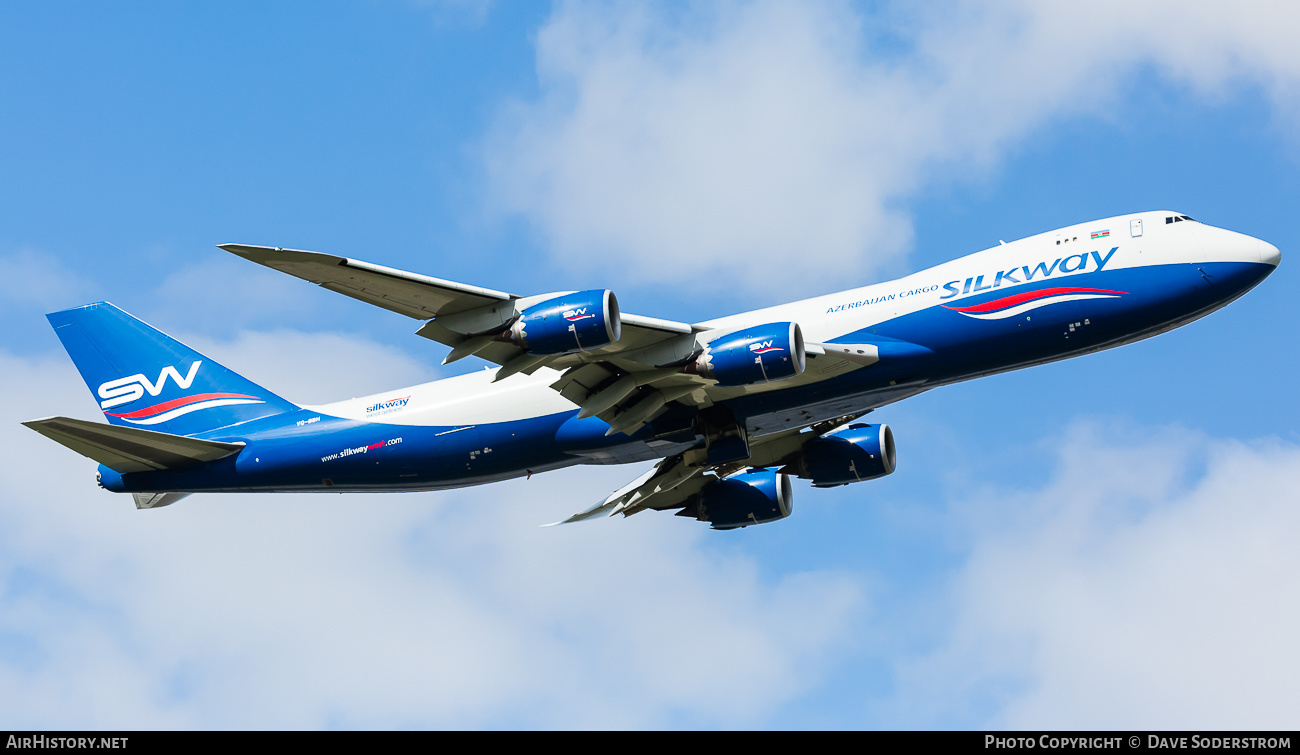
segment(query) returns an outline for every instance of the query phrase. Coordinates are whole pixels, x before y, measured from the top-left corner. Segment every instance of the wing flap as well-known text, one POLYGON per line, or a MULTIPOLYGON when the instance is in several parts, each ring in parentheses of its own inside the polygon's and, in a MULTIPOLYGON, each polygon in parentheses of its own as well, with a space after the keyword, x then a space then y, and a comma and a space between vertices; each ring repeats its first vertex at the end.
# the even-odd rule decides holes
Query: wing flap
POLYGON ((158 508, 170 505, 190 495, 190 493, 184 493, 167 492, 163 493, 132 493, 137 509, 147 509, 158 508))
POLYGON ((687 466, 680 455, 662 461, 653 468, 613 493, 594 506, 567 519, 546 526, 565 524, 621 513, 627 516, 647 508, 672 508, 685 505, 687 499, 701 488, 710 479, 703 476, 704 468, 687 466), (651 499, 655 499, 652 506, 651 499))
POLYGON ((748 459, 709 466, 703 463, 704 447, 699 447, 660 461, 656 466, 590 508, 554 524, 564 524, 619 514, 628 516, 647 509, 664 510, 683 507, 711 481, 727 477, 750 467, 770 468, 783 466, 793 460, 805 444, 865 414, 861 412, 818 423, 807 430, 793 429, 768 436, 751 442, 751 455, 748 459))
POLYGON ((37 432, 120 473, 140 472, 176 468, 223 458, 237 453, 244 447, 244 443, 226 443, 203 440, 129 427, 123 427, 61 417, 53 417, 21 423, 37 432))

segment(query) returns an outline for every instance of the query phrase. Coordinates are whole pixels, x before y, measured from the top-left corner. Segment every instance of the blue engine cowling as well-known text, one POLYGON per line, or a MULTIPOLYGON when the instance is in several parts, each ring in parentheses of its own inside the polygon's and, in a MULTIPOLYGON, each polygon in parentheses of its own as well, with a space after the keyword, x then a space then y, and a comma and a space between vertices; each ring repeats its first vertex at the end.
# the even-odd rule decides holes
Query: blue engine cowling
POLYGON ((564 295, 532 306, 524 310, 508 332, 510 341, 534 354, 563 354, 596 349, 618 341, 621 335, 621 322, 618 304, 615 295, 609 290, 591 290, 564 295))
POLYGON ((722 386, 736 386, 779 381, 801 374, 805 369, 806 359, 803 337, 798 324, 791 322, 776 322, 750 327, 721 337, 707 345, 702 354, 687 367, 687 371, 715 380, 722 386))
POLYGON ((892 432, 887 425, 854 424, 807 443, 802 450, 801 478, 810 478, 815 487, 829 487, 878 478, 893 473, 896 465, 896 453, 892 432))
POLYGON ((789 476, 771 470, 757 469, 711 482, 704 487, 684 513, 694 516, 701 521, 709 521, 714 529, 731 529, 775 521, 789 516, 792 510, 792 491, 789 476))

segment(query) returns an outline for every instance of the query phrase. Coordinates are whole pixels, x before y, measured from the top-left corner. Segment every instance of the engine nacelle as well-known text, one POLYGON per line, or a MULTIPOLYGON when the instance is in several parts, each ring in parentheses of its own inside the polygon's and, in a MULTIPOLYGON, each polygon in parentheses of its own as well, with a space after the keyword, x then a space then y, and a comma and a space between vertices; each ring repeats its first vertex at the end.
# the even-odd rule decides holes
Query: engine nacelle
POLYGON ((731 529, 775 521, 789 516, 792 510, 792 491, 789 476, 771 470, 757 469, 711 482, 704 487, 683 513, 711 523, 714 529, 731 529))
POLYGON ((805 369, 806 359, 802 331, 796 322, 778 322, 749 327, 721 337, 707 345, 699 357, 685 367, 687 372, 716 380, 722 386, 736 386, 779 381, 801 374, 805 369))
POLYGON ((896 454, 892 432, 887 425, 854 424, 807 443, 802 451, 800 478, 811 478, 814 487, 830 487, 878 478, 890 474, 895 470, 896 454))
POLYGON ((621 335, 621 322, 618 304, 615 295, 609 290, 590 290, 563 295, 526 308, 506 333, 510 341, 534 354, 563 354, 596 349, 618 341, 621 335))

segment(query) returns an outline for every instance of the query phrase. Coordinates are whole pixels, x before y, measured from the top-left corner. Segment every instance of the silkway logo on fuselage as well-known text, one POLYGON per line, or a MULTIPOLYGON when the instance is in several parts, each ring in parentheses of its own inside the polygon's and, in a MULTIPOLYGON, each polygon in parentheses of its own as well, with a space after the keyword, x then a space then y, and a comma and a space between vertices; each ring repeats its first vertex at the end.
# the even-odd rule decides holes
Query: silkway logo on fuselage
POLYGON ((1027 265, 1014 267, 1010 269, 968 278, 964 281, 956 280, 943 284, 942 288, 948 292, 940 297, 941 300, 1009 285, 1031 282, 1037 278, 1047 278, 1059 273, 1068 273, 1081 272, 1087 268, 1090 259, 1096 263, 1093 272, 1101 272, 1119 248, 1114 246, 1104 257, 1097 251, 1087 252, 1056 259, 1049 265, 1045 262, 1040 262, 1032 268, 1027 265), (986 276, 993 279, 991 283, 985 284, 986 276), (1015 276, 1023 275, 1023 280, 1015 276))
POLYGON ((410 399, 409 396, 386 400, 366 407, 365 411, 367 415, 380 414, 398 410, 406 406, 410 399))
POLYGON ((142 373, 104 382, 96 390, 101 400, 101 408, 107 416, 121 419, 132 424, 143 425, 159 424, 191 412, 214 407, 265 402, 257 397, 243 394, 227 393, 204 393, 165 401, 155 405, 125 413, 109 413, 106 409, 136 401, 146 394, 157 397, 163 391, 169 376, 181 390, 189 390, 198 372, 203 360, 194 360, 184 378, 176 367, 169 365, 161 369, 156 382, 152 382, 142 373))
POLYGON ((1119 248, 1114 247, 1103 256, 1098 251, 1087 252, 1056 259, 1050 263, 1041 262, 1032 267, 1025 265, 959 280, 949 281, 941 286, 932 284, 895 293, 881 294, 857 301, 831 306, 826 311, 826 315, 925 294, 941 289, 947 292, 939 297, 941 301, 962 295, 1049 278, 1058 274, 1080 272, 1088 268, 1090 260, 1096 263, 1093 272, 1102 271, 1119 248))

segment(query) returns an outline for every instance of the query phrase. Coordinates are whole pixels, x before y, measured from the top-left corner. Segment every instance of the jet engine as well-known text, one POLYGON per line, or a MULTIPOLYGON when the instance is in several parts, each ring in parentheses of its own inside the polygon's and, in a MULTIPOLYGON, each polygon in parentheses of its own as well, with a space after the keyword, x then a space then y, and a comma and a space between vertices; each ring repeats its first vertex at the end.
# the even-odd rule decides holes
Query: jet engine
POLYGON ((685 372, 716 380, 723 386, 736 386, 779 381, 801 374, 805 369, 806 357, 802 333, 798 323, 778 322, 749 327, 721 337, 708 344, 697 358, 686 365, 685 372))
POLYGON ((812 480, 814 487, 830 487, 878 478, 890 474, 895 470, 896 454, 892 432, 887 425, 873 425, 858 423, 829 433, 806 444, 803 448, 799 464, 799 477, 812 480))
POLYGON ((508 340, 534 354, 550 355, 571 353, 596 349, 618 341, 621 334, 621 322, 618 304, 613 292, 606 290, 590 290, 563 295, 526 308, 505 334, 508 340))
POLYGON ((705 485, 679 515, 692 516, 701 521, 709 521, 714 529, 732 529, 775 521, 789 516, 792 510, 792 489, 788 475, 765 469, 754 469, 746 472, 715 480, 705 485))

